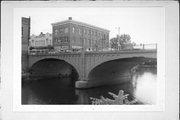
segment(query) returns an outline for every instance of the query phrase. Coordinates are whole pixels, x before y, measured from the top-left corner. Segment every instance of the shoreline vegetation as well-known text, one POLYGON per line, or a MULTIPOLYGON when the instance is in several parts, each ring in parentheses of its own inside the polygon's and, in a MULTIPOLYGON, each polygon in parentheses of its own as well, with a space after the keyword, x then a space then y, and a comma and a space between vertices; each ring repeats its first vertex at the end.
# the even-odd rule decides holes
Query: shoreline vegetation
POLYGON ((117 96, 116 94, 115 94, 111 92, 108 92, 108 94, 112 96, 114 99, 106 98, 102 96, 100 96, 100 99, 95 98, 91 97, 90 98, 90 99, 92 103, 92 105, 129 105, 136 104, 137 102, 137 100, 135 99, 131 101, 128 100, 128 98, 129 94, 124 94, 124 91, 122 90, 120 90, 117 96))

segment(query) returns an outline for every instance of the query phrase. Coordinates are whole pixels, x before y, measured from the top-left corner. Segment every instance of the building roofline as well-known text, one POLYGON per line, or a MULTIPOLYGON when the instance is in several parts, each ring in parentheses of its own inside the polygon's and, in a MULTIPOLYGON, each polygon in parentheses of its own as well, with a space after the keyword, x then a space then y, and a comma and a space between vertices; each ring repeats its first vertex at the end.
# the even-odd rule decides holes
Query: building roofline
POLYGON ((67 20, 59 22, 51 23, 52 26, 56 26, 65 24, 70 23, 74 23, 79 25, 83 25, 91 28, 94 28, 108 32, 109 32, 111 31, 100 27, 99 27, 92 25, 86 23, 73 20, 67 20))

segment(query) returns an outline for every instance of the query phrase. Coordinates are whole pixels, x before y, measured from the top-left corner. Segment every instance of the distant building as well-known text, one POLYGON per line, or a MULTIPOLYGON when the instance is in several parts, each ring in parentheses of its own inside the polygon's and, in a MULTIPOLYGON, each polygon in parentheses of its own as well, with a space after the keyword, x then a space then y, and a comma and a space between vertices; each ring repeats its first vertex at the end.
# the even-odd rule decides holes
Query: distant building
POLYGON ((86 50, 103 50, 104 48, 108 48, 109 42, 109 30, 108 30, 98 27, 85 23, 72 20, 72 19, 70 16, 68 20, 67 20, 55 23, 52 23, 52 31, 53 45, 56 50, 72 50, 74 51, 82 49, 83 45, 85 49, 86 50))
POLYGON ((25 71, 27 70, 28 64, 28 48, 30 36, 30 18, 28 18, 22 17, 22 22, 21 20, 22 24, 22 70, 25 71))
POLYGON ((43 32, 41 32, 40 35, 37 36, 33 35, 31 37, 29 41, 30 43, 30 47, 36 47, 34 48, 39 47, 43 47, 52 46, 52 34, 49 33, 43 34, 43 32))

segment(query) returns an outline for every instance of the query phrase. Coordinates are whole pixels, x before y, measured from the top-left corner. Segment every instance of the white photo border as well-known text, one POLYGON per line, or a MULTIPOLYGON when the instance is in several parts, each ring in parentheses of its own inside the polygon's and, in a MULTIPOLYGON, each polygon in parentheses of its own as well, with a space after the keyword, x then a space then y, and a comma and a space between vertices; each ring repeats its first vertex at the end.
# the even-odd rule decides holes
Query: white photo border
MULTIPOLYGON (((165 105, 165 26, 164 29, 164 41, 157 41, 158 48, 157 55, 157 82, 158 80, 157 89, 157 104, 153 105, 22 105, 21 102, 21 16, 17 13, 24 9, 28 9, 33 7, 26 8, 21 7, 19 8, 14 8, 14 18, 13 20, 14 24, 13 34, 14 32, 13 43, 13 66, 14 64, 13 71, 13 111, 22 111, 20 112, 27 111, 34 111, 32 112, 39 111, 89 111, 164 111, 165 105)), ((112 7, 115 5, 113 4, 105 5, 101 4, 103 5, 98 4, 98 5, 89 6, 89 4, 81 4, 82 6, 80 7, 112 7)), ((158 7, 162 9, 164 9, 164 18, 165 16, 165 8, 162 6, 155 6, 157 5, 147 6, 141 5, 139 6, 133 5, 131 6, 126 6, 128 7, 158 7)), ((79 5, 78 6, 74 5, 75 4, 70 5, 65 2, 64 1, 65 6, 70 7, 78 7, 79 5)), ((114 7, 127 7, 125 6, 120 4, 118 4, 114 7)), ((65 7, 62 5, 58 6, 61 7, 65 7)), ((48 8, 44 7, 40 6, 43 8, 48 8)), ((53 9, 51 8, 53 7, 48 7, 49 8, 53 9)))
MULTIPOLYGON (((90 1, 92 2, 84 1, 72 1, 36 1, 2 1, 1 4, 1 94, 2 92, 0 102, 1 102, 0 117, 3 120, 37 120, 41 119, 46 120, 77 120, 81 119, 86 120, 100 120, 98 119, 109 120, 111 119, 116 120, 122 119, 125 120, 162 120, 179 120, 179 5, 178 1, 114 1, 90 1), (17 86, 14 84, 15 80, 14 78, 16 73, 18 73, 18 69, 14 69, 15 65, 19 60, 13 50, 17 48, 14 48, 15 36, 13 36, 14 32, 17 34, 21 35, 21 33, 17 31, 14 31, 14 27, 17 27, 17 29, 21 29, 21 26, 14 25, 14 10, 17 8, 29 8, 34 7, 38 8, 49 7, 71 7, 69 6, 78 7, 88 7, 86 6, 95 7, 93 6, 100 7, 157 7, 163 7, 165 10, 165 42, 163 46, 165 46, 165 61, 162 57, 160 62, 165 62, 165 66, 161 66, 165 69, 162 70, 165 71, 164 81, 165 85, 160 89, 164 92, 158 94, 163 94, 164 98, 163 99, 162 104, 163 109, 158 111, 157 110, 153 111, 152 109, 149 111, 132 110, 132 109, 128 111, 127 105, 125 111, 120 110, 116 111, 94 110, 90 111, 86 110, 86 106, 79 111, 74 111, 70 107, 71 111, 50 111, 48 105, 43 108, 49 110, 39 111, 34 105, 34 110, 30 109, 20 108, 24 106, 18 106, 18 96, 15 96, 19 88, 16 89, 17 86)), ((21 20, 19 19, 18 24, 21 25, 21 20)))

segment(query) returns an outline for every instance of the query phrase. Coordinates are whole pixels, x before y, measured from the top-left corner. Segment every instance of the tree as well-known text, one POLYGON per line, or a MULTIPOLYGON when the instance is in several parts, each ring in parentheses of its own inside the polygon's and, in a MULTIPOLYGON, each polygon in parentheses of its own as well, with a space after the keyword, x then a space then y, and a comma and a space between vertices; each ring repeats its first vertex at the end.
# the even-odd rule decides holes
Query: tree
POLYGON ((132 49, 134 44, 136 43, 131 43, 131 38, 129 34, 123 34, 119 36, 118 34, 117 37, 115 37, 111 39, 110 40, 111 48, 116 49, 118 49, 118 43, 121 50, 122 49, 132 49))
POLYGON ((131 38, 129 34, 122 34, 119 38, 120 44, 124 44, 131 43, 131 38))
POLYGON ((110 39, 110 44, 112 49, 116 49, 117 51, 118 47, 118 41, 117 37, 113 37, 115 38, 110 39))
POLYGON ((123 35, 119 36, 119 43, 121 47, 121 49, 125 49, 130 47, 132 45, 131 40, 131 38, 129 34, 121 34, 123 35))

